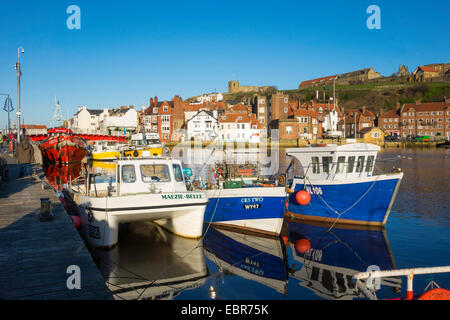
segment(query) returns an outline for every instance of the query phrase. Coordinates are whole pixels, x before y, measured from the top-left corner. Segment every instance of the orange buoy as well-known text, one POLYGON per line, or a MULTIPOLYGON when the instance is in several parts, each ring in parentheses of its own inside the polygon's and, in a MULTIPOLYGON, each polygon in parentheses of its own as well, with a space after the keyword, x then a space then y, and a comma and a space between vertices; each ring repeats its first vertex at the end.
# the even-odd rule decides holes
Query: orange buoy
POLYGON ((311 198, 309 193, 308 192, 304 190, 301 190, 297 192, 295 198, 298 204, 299 203, 301 205, 306 205, 310 202, 311 198))
POLYGON ((73 221, 73 223, 75 227, 76 228, 78 229, 81 225, 81 218, 78 216, 71 216, 71 217, 73 221))
POLYGON ((445 289, 439 288, 435 288, 426 292, 420 296, 419 300, 450 300, 450 291, 445 289))
POLYGON ((280 238, 282 238, 284 245, 287 245, 288 241, 288 237, 284 235, 280 238))
POLYGON ((305 253, 309 251, 311 247, 310 241, 307 239, 302 238, 302 239, 297 240, 295 246, 296 250, 301 253, 305 253))

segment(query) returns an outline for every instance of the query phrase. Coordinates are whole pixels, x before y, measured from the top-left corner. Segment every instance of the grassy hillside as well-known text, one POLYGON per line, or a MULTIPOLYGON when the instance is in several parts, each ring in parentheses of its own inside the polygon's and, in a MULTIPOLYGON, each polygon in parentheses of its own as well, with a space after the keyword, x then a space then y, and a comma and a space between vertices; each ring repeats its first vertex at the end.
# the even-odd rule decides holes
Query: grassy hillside
MULTIPOLYGON (((385 111, 395 108, 398 101, 400 104, 409 103, 413 103, 417 100, 424 102, 441 101, 446 97, 450 97, 450 83, 428 83, 373 83, 353 85, 336 85, 336 96, 340 106, 346 109, 360 107, 365 104, 370 110, 379 111, 382 107, 385 111)), ((307 101, 316 97, 316 89, 312 88, 297 90, 288 90, 284 91, 292 98, 307 101)), ((333 86, 328 86, 325 91, 325 100, 333 96, 333 86)), ((323 88, 319 88, 319 99, 323 99, 323 88)))
MULTIPOLYGON (((377 112, 382 108, 386 111, 395 108, 398 101, 400 104, 409 103, 413 103, 417 100, 424 102, 441 101, 446 97, 450 97, 450 83, 436 82, 422 83, 379 82, 381 83, 372 83, 349 85, 336 85, 336 96, 340 106, 347 109, 360 107, 364 105, 373 111, 377 112)), ((289 95, 291 99, 300 99, 301 103, 316 98, 316 90, 319 90, 319 99, 323 101, 323 87, 311 88, 287 90, 279 90, 289 95)), ((235 100, 244 99, 256 93, 244 93, 224 94, 224 99, 235 100)), ((325 99, 327 100, 333 96, 333 85, 328 85, 325 91, 325 99)))

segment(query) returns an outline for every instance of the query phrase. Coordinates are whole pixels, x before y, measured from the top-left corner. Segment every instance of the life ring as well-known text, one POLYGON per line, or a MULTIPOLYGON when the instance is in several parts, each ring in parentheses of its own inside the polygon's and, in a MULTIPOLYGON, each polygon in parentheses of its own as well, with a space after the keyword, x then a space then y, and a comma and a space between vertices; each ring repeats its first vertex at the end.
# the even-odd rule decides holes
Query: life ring
POLYGON ((194 187, 197 188, 200 186, 200 185, 198 181, 194 181, 193 184, 194 187))
POLYGON ((139 153, 136 149, 133 153, 134 158, 135 157, 138 157, 139 153))
POLYGON ((428 291, 422 294, 419 298, 419 300, 450 300, 450 291, 445 289, 439 288, 435 288, 433 289, 428 291))

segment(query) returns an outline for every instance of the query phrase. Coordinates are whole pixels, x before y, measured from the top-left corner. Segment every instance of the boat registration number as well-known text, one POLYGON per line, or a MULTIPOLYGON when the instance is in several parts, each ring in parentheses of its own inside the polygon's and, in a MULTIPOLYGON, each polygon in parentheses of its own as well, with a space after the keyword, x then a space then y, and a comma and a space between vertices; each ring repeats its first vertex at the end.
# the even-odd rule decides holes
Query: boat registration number
POLYGON ((323 193, 321 187, 317 187, 305 186, 306 191, 311 194, 322 195, 323 193))

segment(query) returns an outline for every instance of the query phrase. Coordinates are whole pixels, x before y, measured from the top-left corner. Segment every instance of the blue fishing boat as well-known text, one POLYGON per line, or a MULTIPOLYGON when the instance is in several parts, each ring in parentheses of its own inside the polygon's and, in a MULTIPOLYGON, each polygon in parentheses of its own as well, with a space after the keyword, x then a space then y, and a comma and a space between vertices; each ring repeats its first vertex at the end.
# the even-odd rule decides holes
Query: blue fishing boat
MULTIPOLYGON (((299 285, 313 291, 316 295, 327 299, 346 300, 358 298, 364 298, 364 294, 358 291, 352 278, 354 274, 364 271, 387 270, 397 269, 385 230, 381 228, 361 226, 335 226, 330 230, 330 224, 290 222, 288 226, 289 231, 288 244, 293 254, 294 263, 289 269, 289 276, 300 281, 299 285)), ((377 293, 390 296, 401 289, 401 278, 396 277, 381 279, 377 293)))
POLYGON ((204 222, 211 223, 245 229, 249 231, 270 234, 275 236, 279 235, 282 227, 286 208, 286 202, 287 194, 284 187, 275 187, 250 185, 252 186, 242 186, 234 188, 223 188, 206 190, 209 201, 205 211, 204 222))
POLYGON ((380 146, 366 143, 355 143, 343 145, 319 145, 302 148, 286 148, 286 155, 290 156, 299 161, 300 174, 295 176, 290 186, 291 192, 289 196, 288 214, 306 220, 326 221, 338 223, 385 226, 402 179, 403 174, 398 168, 387 174, 374 174, 375 162, 380 146))
POLYGON ((269 237, 265 237, 261 235, 254 235, 238 232, 228 229, 210 227, 203 241, 205 256, 210 260, 214 262, 221 271, 227 271, 242 278, 257 282, 273 289, 284 295, 287 295, 287 282, 288 278, 286 252, 286 247, 280 238, 269 237))
POLYGON ((193 181, 192 177, 192 171, 185 170, 184 173, 188 180, 188 186, 191 185, 191 189, 205 191, 209 201, 205 210, 204 223, 231 227, 241 229, 252 232, 268 234, 274 236, 279 236, 283 224, 286 208, 287 194, 285 186, 279 187, 270 183, 266 180, 262 181, 256 174, 244 175, 248 170, 232 170, 226 165, 220 166, 218 165, 214 171, 209 171, 214 173, 213 177, 209 177, 207 185, 201 179, 193 181))

